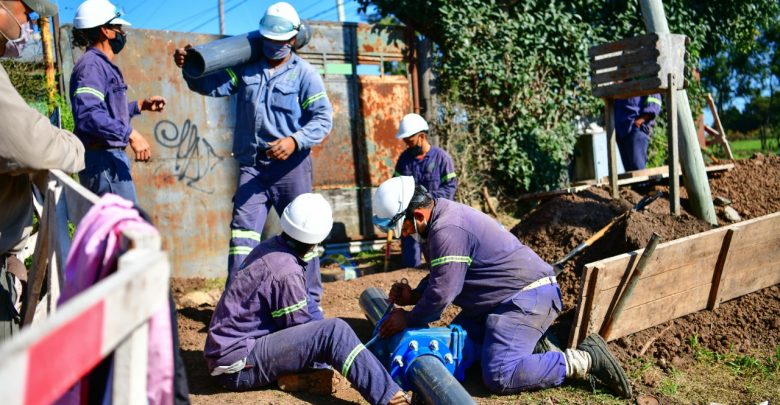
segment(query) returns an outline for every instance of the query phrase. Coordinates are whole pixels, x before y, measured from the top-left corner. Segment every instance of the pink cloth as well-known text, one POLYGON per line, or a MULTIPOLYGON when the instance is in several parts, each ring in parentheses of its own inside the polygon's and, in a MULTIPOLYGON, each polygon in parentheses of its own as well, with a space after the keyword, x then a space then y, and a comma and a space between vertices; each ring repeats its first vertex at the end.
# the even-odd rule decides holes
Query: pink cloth
MULTIPOLYGON (((115 271, 117 260, 121 252, 122 231, 132 229, 156 233, 158 231, 142 218, 131 202, 112 194, 106 194, 89 211, 78 225, 65 266, 65 279, 58 305, 61 305, 71 298, 92 286, 115 271)), ((147 396, 150 405, 169 405, 173 403, 173 349, 170 312, 167 299, 149 321, 147 396)), ((57 403, 75 404, 81 402, 78 397, 78 389, 74 389, 57 403)))

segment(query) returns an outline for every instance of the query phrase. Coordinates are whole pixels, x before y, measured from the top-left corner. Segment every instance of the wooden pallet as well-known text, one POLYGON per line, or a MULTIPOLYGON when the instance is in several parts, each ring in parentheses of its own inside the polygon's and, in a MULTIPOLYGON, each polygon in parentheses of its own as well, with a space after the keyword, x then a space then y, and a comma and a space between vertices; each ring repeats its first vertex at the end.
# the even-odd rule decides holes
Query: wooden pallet
MULTIPOLYGON (((604 339, 613 340, 704 309, 713 309, 723 302, 780 283, 780 221, 780 212, 668 242, 658 245, 632 295, 628 297, 622 316, 612 327, 612 333, 604 339)), ((584 268, 575 319, 570 335, 569 347, 574 347, 589 334, 599 331, 624 287, 643 250, 639 250, 587 264, 584 268)))

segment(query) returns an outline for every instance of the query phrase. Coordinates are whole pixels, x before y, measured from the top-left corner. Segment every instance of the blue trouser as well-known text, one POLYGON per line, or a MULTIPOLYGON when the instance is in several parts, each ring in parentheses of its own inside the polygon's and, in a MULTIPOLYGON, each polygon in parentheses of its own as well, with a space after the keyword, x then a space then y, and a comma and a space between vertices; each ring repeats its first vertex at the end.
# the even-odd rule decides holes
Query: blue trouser
POLYGON ((416 267, 420 266, 421 262, 421 253, 420 246, 414 238, 410 236, 401 237, 403 263, 404 267, 416 267))
POLYGON ((111 148, 109 149, 87 149, 85 152, 85 169, 79 173, 79 179, 81 184, 94 193, 99 196, 109 193, 115 194, 137 204, 136 192, 131 175, 130 162, 126 154, 122 148, 111 148))
POLYGON ((566 365, 563 354, 559 352, 533 353, 536 344, 558 315, 562 307, 560 292, 557 285, 553 284, 519 292, 512 298, 499 305, 489 314, 479 317, 458 316, 452 321, 467 330, 469 338, 482 345, 481 364, 483 382, 491 392, 507 394, 562 385, 566 372, 566 365))
POLYGON ((645 169, 647 160, 647 153, 650 137, 650 130, 645 123, 638 127, 632 123, 629 132, 624 134, 617 132, 617 144, 625 171, 645 169))
POLYGON ((297 373, 317 363, 329 364, 346 377, 370 404, 386 404, 401 389, 391 378, 386 370, 370 351, 365 349, 351 328, 342 320, 337 317, 325 320, 314 321, 275 332, 257 340, 253 349, 247 358, 247 367, 237 373, 220 375, 216 378, 222 386, 231 390, 244 390, 263 387, 277 380, 280 375, 297 373))
MULTIPOLYGON (((237 189, 233 198, 233 217, 230 225, 231 235, 228 259, 228 283, 253 248, 259 244, 261 235, 269 210, 273 206, 281 217, 284 208, 298 196, 312 191, 312 163, 310 155, 294 154, 286 161, 276 161, 266 166, 241 166, 239 176, 237 189)), ((314 319, 323 319, 319 306, 322 290, 319 261, 317 257, 308 262, 305 273, 306 284, 309 295, 308 310, 314 319)))

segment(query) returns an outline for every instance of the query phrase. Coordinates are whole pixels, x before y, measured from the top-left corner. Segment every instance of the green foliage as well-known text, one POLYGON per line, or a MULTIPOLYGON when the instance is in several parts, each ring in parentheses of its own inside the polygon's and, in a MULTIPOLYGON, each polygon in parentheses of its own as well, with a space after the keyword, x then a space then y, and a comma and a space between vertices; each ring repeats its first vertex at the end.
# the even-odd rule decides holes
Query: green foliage
POLYGON ((694 335, 689 340, 689 344, 693 352, 695 358, 698 362, 722 364, 726 365, 734 375, 742 377, 746 376, 750 377, 771 378, 780 371, 780 347, 777 347, 774 353, 764 359, 760 359, 752 356, 731 351, 725 354, 716 352, 708 349, 700 344, 698 340, 698 336, 694 335))
POLYGON ((2 64, 7 72, 12 83, 23 99, 29 103, 43 102, 47 101, 47 97, 44 66, 42 62, 23 62, 7 59, 3 59, 2 64))

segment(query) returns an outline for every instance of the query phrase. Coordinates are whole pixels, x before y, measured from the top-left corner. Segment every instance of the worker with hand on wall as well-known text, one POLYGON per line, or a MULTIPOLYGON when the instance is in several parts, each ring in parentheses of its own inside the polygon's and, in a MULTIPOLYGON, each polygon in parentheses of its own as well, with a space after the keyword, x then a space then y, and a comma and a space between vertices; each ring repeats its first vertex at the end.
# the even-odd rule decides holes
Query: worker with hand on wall
MULTIPOLYGON (((72 133, 53 126, 47 118, 28 106, 12 84, 5 69, 0 64, 0 208, 0 309, 0 341, 18 332, 20 321, 22 282, 27 280, 27 270, 18 257, 32 230, 33 208, 32 177, 45 179, 46 169, 57 169, 72 173, 84 168, 84 147, 72 133)), ((34 11, 44 19, 57 14, 57 5, 45 0, 24 0, 20 1, 0 1, 0 58, 19 58, 24 48, 32 42, 31 15, 34 11)))
POLYGON ((614 103, 614 115, 617 144, 625 170, 630 171, 644 169, 646 165, 648 148, 656 118, 659 114, 662 106, 660 94, 653 94, 646 96, 623 99, 616 99, 614 103))
POLYGON ((122 28, 131 24, 121 18, 122 12, 107 0, 86 0, 78 7, 74 19, 73 37, 74 45, 87 49, 75 64, 70 80, 70 96, 75 126, 75 133, 86 146, 86 167, 79 175, 80 183, 99 196, 108 193, 116 194, 137 204, 136 192, 131 175, 130 162, 124 150, 129 144, 134 152, 136 161, 145 162, 151 160, 151 146, 145 137, 130 126, 130 119, 144 111, 163 111, 166 100, 158 95, 142 100, 127 102, 127 88, 122 73, 113 61, 125 46, 127 35, 122 28))
MULTIPOLYGON (((262 51, 265 58, 233 67, 196 79, 182 73, 190 89, 204 95, 215 97, 237 95, 236 118, 232 154, 239 164, 238 186, 234 196, 228 262, 228 285, 246 256, 260 241, 261 233, 271 206, 279 213, 298 195, 312 191, 312 167, 311 148, 322 142, 332 128, 332 108, 325 91, 324 81, 313 67, 293 52, 301 21, 295 9, 286 2, 270 5, 260 22, 260 33, 263 37, 262 51)), ((322 289, 317 255, 313 254, 308 260, 307 283, 311 295, 317 305, 309 309, 315 317, 322 318, 319 305, 322 289)), ((192 45, 175 50, 174 61, 178 67, 183 67, 188 47, 192 45)))
POLYGON ((395 229, 405 236, 413 235, 421 241, 430 263, 430 272, 414 290, 405 283, 394 283, 389 294, 391 302, 399 306, 414 305, 412 310, 394 309, 380 326, 379 336, 388 337, 404 330, 407 326, 421 327, 440 318, 442 311, 452 302, 463 310, 453 321, 467 331, 469 338, 482 347, 481 360, 483 382, 491 392, 506 394, 561 385, 568 378, 583 378, 592 375, 621 397, 631 398, 631 388, 621 367, 598 335, 590 335, 575 349, 533 354, 536 344, 562 310, 561 294, 552 267, 494 220, 478 210, 443 198, 433 198, 410 177, 396 177, 381 184, 374 196, 374 224, 384 230, 395 229))
POLYGON ((282 234, 264 241, 252 250, 234 276, 217 305, 211 320, 204 352, 211 374, 226 389, 239 391, 264 387, 276 381, 283 390, 294 391, 310 388, 330 393, 334 374, 330 369, 305 371, 319 363, 331 365, 350 381, 366 400, 373 404, 406 404, 409 400, 372 353, 363 346, 351 328, 342 319, 315 320, 308 308, 307 302, 310 298, 305 284, 307 265, 304 259, 331 231, 333 222, 331 206, 320 194, 305 193, 297 197, 284 210, 281 216, 282 234))
MULTIPOLYGON (((457 185, 457 181, 453 161, 449 154, 441 148, 431 145, 428 139, 429 125, 422 116, 413 113, 404 116, 400 123, 396 137, 404 142, 407 147, 397 160, 394 176, 410 176, 414 178, 416 184, 424 186, 434 198, 444 198, 453 201, 457 185)), ((421 253, 419 243, 411 236, 401 238, 402 245, 403 263, 405 267, 418 267, 421 263, 421 253)))

